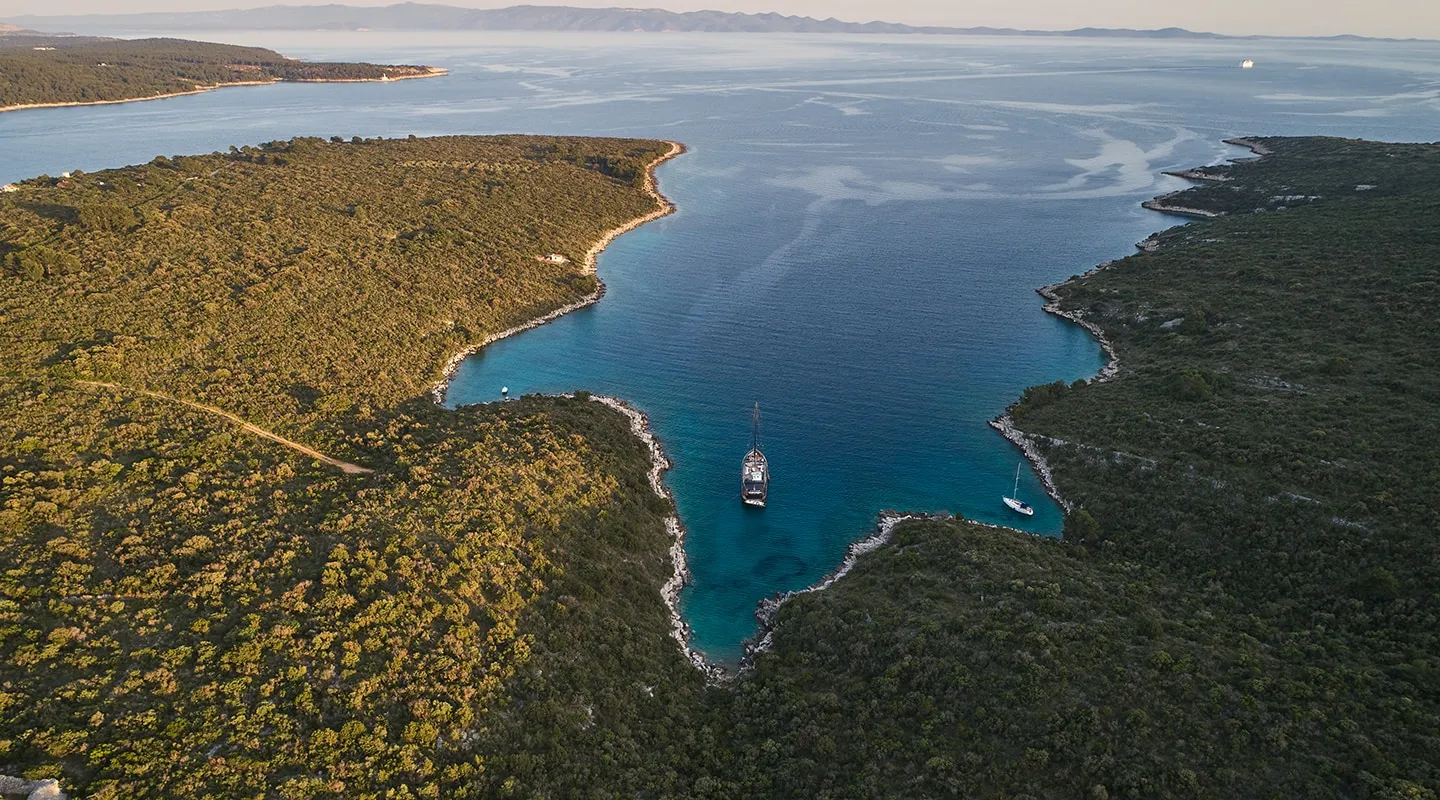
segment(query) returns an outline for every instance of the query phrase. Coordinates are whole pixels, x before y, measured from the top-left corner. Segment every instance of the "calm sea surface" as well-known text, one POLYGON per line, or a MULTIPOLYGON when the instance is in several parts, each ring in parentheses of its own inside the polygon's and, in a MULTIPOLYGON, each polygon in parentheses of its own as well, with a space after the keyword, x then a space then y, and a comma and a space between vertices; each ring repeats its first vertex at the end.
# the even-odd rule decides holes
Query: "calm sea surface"
POLYGON ((677 466, 668 478, 689 533, 687 548, 694 581, 682 600, 699 648, 717 660, 733 659, 753 629, 757 599, 811 584, 835 566, 850 542, 869 532, 880 509, 944 510, 1055 535, 1062 519, 1027 468, 1018 491, 1038 507, 1033 519, 1018 519, 1001 505, 1020 456, 985 425, 1028 385, 1091 375, 1101 364, 1099 349, 1081 330, 1043 314, 1034 289, 1130 252, 1132 243, 1177 221, 1138 208, 1139 201, 1185 184, 1158 174, 1240 154, 1218 140, 1240 134, 1325 134, 1398 140, 1440 139, 1440 45, 1407 43, 1181 42, 995 38, 720 35, 197 33, 195 37, 269 46, 299 57, 436 64, 453 70, 447 78, 390 84, 278 85, 127 105, 0 114, 0 182, 78 168, 88 170, 299 135, 383 136, 514 132, 661 137, 684 141, 692 152, 660 168, 661 185, 680 212, 619 239, 599 260, 609 292, 600 304, 495 345, 464 363, 447 399, 451 405, 495 400, 503 384, 516 393, 586 390, 624 397, 646 412, 677 466), (773 470, 770 508, 748 511, 738 502, 738 465, 749 444, 749 409, 762 404, 764 444, 773 470))

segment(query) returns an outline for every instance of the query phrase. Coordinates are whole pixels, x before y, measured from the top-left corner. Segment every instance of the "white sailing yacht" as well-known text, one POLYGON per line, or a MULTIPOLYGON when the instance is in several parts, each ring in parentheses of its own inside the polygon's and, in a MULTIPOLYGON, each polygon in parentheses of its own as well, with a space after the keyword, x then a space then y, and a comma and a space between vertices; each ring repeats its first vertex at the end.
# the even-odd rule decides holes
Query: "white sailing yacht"
POLYGON ((1026 516, 1033 516, 1034 512, 1034 508, 1030 505, 1018 499, 1018 483, 1021 467, 1024 462, 1019 462, 1016 469, 1014 485, 1011 496, 1007 496, 1002 498, 1005 505, 1014 511, 1026 516))
POLYGON ((742 499, 745 505, 764 508, 767 502, 769 473, 767 460, 759 446, 759 414, 758 403, 755 404, 752 420, 752 448, 742 461, 742 499))

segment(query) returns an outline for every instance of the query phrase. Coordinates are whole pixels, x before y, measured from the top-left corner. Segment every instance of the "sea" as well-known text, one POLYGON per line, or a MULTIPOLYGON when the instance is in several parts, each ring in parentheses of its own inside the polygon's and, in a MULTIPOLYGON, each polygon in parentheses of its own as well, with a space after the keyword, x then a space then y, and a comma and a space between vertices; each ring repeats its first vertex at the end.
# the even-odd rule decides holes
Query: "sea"
POLYGON ((0 113, 0 182, 292 137, 529 133, 654 137, 683 141, 689 152, 658 169, 659 185, 679 211, 617 239, 598 261, 608 291, 600 303, 495 344, 463 363, 444 401, 450 406, 497 401, 501 395, 582 390, 621 397, 645 412, 675 466, 666 478, 687 533, 685 547, 693 579, 680 600, 696 648, 717 663, 734 662, 755 630, 757 600, 814 584, 838 565, 850 544, 872 532, 882 509, 954 513, 1047 536, 1059 535, 1063 515, 1025 464, 1017 493, 1037 509, 1028 519, 1005 508, 1022 455, 986 425, 1030 385, 1091 377, 1102 364, 1101 350, 1085 331, 1044 313, 1035 289, 1133 252, 1134 242, 1183 220, 1140 209, 1141 200, 1188 184, 1160 173, 1248 154, 1220 140, 1239 135, 1328 135, 1402 141, 1440 139, 1440 42, 714 34, 194 32, 185 36, 269 47, 302 58, 438 65, 452 70, 447 77, 382 84, 281 84, 121 105, 0 113), (768 508, 743 508, 739 498, 739 465, 751 442, 751 410, 757 402, 772 475, 768 508))

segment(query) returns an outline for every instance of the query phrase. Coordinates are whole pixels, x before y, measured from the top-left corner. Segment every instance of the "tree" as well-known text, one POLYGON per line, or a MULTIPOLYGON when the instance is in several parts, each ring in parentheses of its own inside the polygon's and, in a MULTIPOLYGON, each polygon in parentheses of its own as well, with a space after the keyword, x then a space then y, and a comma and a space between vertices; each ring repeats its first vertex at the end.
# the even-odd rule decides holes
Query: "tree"
POLYGON ((123 232, 129 229, 134 223, 135 217, 133 211, 128 207, 112 203, 96 203, 82 206, 77 209, 77 215, 81 224, 92 230, 111 232, 123 232))
POLYGON ((1074 544, 1090 546, 1096 545, 1103 541, 1103 533, 1098 522, 1090 512, 1080 507, 1066 515, 1063 526, 1062 534, 1065 541, 1074 544))

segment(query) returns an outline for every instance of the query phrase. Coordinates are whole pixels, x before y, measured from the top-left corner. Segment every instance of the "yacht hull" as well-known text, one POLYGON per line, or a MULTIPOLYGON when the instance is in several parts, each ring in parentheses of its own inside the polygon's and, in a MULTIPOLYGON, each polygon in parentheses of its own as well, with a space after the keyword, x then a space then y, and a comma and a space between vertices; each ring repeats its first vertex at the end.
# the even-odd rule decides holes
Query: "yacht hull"
POLYGON ((768 463, 764 455, 757 449, 753 449, 743 460, 742 465, 741 497, 745 505, 755 507, 765 507, 768 496, 768 463))
POLYGON ((1016 499, 1005 496, 1002 500, 1006 506, 1017 513, 1027 516, 1033 516, 1035 510, 1030 505, 1016 499))

